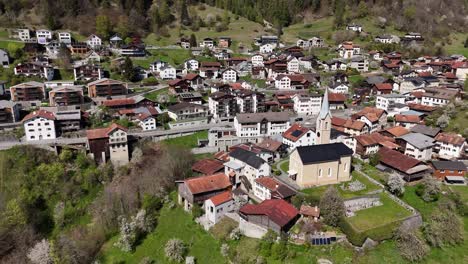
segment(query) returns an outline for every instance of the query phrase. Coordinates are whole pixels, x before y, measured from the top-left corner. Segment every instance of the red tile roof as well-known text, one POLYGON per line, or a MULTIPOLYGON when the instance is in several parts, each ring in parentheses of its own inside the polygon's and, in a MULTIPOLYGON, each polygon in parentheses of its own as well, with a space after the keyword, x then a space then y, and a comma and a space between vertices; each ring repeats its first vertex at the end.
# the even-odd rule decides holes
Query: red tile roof
POLYGON ((393 88, 392 84, 388 83, 377 83, 376 85, 375 83, 375 88, 380 91, 387 90, 392 90, 393 88))
POLYGON ((229 153, 228 153, 224 151, 220 151, 218 152, 213 155, 215 159, 226 162, 227 161, 229 161, 229 153))
POLYGON ((55 117, 54 113, 44 110, 37 110, 35 111, 34 111, 25 116, 22 121, 23 122, 30 120, 37 117, 41 117, 50 120, 55 120, 55 117))
POLYGON ((282 144, 283 143, 269 138, 267 138, 262 141, 262 142, 257 144, 257 148, 258 146, 259 148, 273 152, 274 152, 278 151, 279 147, 281 147, 282 144))
POLYGON ((189 74, 185 75, 184 79, 186 80, 190 80, 190 81, 198 77, 199 77, 199 75, 195 73, 187 73, 189 74))
POLYGON ((373 133, 369 134, 363 134, 355 137, 355 138, 357 141, 359 143, 364 146, 374 145, 377 144, 381 144, 384 142, 390 142, 392 143, 396 141, 392 138, 384 136, 376 132, 373 133))
POLYGON ((255 178, 255 182, 263 186, 271 191, 275 191, 279 186, 280 185, 282 185, 282 183, 278 182, 278 181, 271 177, 261 177, 256 179, 255 178))
POLYGON ((360 131, 364 128, 365 124, 366 123, 358 120, 355 120, 347 119, 345 123, 343 125, 344 128, 346 128, 354 130, 360 131))
POLYGON ((465 138, 464 138, 461 136, 454 133, 447 133, 443 132, 445 133, 441 133, 436 136, 435 140, 441 142, 454 145, 461 145, 465 142, 465 138))
POLYGON ((298 123, 294 123, 289 129, 284 132, 282 136, 287 139, 292 141, 295 142, 298 140, 309 131, 310 131, 310 129, 302 126, 298 123))
POLYGON ((201 62, 201 67, 206 67, 210 68, 213 67, 218 68, 218 67, 220 68, 221 67, 221 63, 219 62, 201 62))
POLYGON ((124 131, 126 131, 128 130, 124 127, 114 123, 113 124, 106 128, 102 128, 87 130, 86 133, 88 140, 96 139, 101 138, 105 138, 109 137, 109 133, 113 131, 118 128, 124 131))
POLYGON ((197 177, 190 178, 183 180, 192 194, 199 194, 214 191, 227 189, 231 186, 231 182, 230 182, 228 177, 223 173, 218 173, 213 175, 197 177))
POLYGON ((332 117, 331 120, 333 126, 342 127, 343 127, 347 120, 342 118, 336 117, 332 117))
POLYGON ((301 205, 300 212, 300 214, 305 216, 312 217, 319 217, 320 215, 320 209, 316 206, 314 207, 305 205, 301 205))
POLYGON ((209 200, 211 200, 214 205, 217 206, 225 203, 234 199, 232 197, 231 191, 225 191, 210 198, 209 200))
POLYGON ((117 106, 122 106, 131 105, 135 104, 135 100, 131 98, 122 98, 124 99, 119 99, 107 100, 103 101, 103 105, 106 106, 110 107, 117 106))
POLYGON ((354 115, 358 117, 365 116, 372 122, 378 121, 379 118, 383 115, 385 111, 384 110, 373 107, 366 107, 354 115))
POLYGON ((437 107, 425 105, 413 103, 408 103, 408 105, 411 110, 427 112, 431 112, 435 110, 436 108, 437 107))
POLYGON ((330 103, 345 102, 346 100, 346 96, 344 94, 340 93, 330 93, 329 91, 328 95, 328 99, 330 103))
POLYGON ((412 94, 411 95, 415 97, 416 98, 417 98, 421 99, 424 93, 424 91, 414 91, 410 93, 412 94))
POLYGON ((224 169, 224 167, 223 162, 213 159, 203 159, 196 162, 196 163, 192 165, 192 170, 206 175, 211 175, 215 173, 219 172, 224 169))
POLYGON ((404 127, 400 126, 396 126, 389 128, 385 130, 385 131, 389 133, 395 137, 399 137, 409 133, 410 131, 404 127))
POLYGON ((272 221, 282 227, 286 226, 289 223, 296 218, 299 212, 294 206, 281 199, 276 199, 272 200, 266 200, 261 203, 256 205, 252 204, 247 204, 240 208, 240 213, 247 215, 265 215, 272 221))
POLYGON ((397 151, 389 149, 390 148, 382 147, 378 152, 380 162, 386 165, 396 169, 400 171, 405 172, 421 163, 421 161, 403 154, 397 151))
POLYGON ((395 120, 396 122, 411 123, 419 123, 421 120, 419 116, 417 115, 406 115, 399 114, 395 115, 395 120))

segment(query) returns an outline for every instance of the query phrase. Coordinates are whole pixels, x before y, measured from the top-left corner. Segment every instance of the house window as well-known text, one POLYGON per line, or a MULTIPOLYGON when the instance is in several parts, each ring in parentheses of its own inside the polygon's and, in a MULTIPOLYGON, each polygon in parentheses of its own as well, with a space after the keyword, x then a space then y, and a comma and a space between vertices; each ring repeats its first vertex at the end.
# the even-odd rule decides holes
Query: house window
POLYGON ((347 171, 347 166, 348 166, 346 162, 344 165, 344 171, 347 171))
POLYGON ((331 168, 328 168, 328 175, 330 178, 331 174, 331 168))
POLYGON ((210 212, 213 213, 214 211, 214 210, 213 206, 210 206, 210 212))
POLYGON ((322 175, 322 169, 319 169, 318 173, 319 172, 318 174, 320 178, 322 175))

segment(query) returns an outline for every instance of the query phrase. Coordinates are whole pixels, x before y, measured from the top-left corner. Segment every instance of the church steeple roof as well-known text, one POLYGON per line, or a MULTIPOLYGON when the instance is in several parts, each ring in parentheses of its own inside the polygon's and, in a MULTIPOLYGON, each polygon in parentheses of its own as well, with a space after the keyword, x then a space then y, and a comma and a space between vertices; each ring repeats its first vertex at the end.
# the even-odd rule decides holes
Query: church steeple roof
POLYGON ((323 100, 321 108, 319 115, 320 120, 321 119, 325 119, 327 115, 330 115, 330 119, 331 118, 331 114, 329 110, 328 92, 328 89, 325 90, 325 91, 323 100))

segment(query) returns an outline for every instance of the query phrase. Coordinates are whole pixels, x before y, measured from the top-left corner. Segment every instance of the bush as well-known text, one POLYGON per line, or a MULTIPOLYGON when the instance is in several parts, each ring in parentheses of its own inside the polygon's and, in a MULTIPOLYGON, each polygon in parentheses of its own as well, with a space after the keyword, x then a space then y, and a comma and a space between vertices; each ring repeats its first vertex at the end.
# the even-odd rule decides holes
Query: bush
POLYGON ((344 202, 337 190, 333 187, 329 187, 326 191, 322 197, 320 201, 320 210, 323 217, 323 220, 327 225, 336 226, 338 225, 340 220, 344 215, 345 211, 344 202))
POLYGON ((391 175, 390 175, 388 179, 387 186, 390 192, 395 195, 399 196, 403 195, 404 191, 405 191, 404 186, 404 182, 399 175, 393 174, 391 175))
POLYGON ((178 262, 182 262, 184 259, 187 249, 185 245, 182 240, 174 238, 169 240, 166 244, 164 249, 166 257, 168 257, 170 260, 178 262))
POLYGON ((204 213, 204 212, 200 205, 196 204, 192 207, 192 217, 195 219, 201 217, 204 213))
POLYGON ((432 177, 430 176, 426 176, 423 180, 423 181, 422 185, 418 185, 416 189, 416 194, 422 198, 425 202, 430 202, 437 201, 439 198, 441 189, 440 185, 441 183, 432 177))
POLYGON ((463 232, 463 225, 457 214, 447 207, 439 206, 439 210, 435 210, 432 214, 428 222, 424 226, 424 234, 427 241, 431 246, 438 247, 442 247, 448 245, 455 245, 460 243, 464 241, 463 232))
POLYGON ((397 232, 396 235, 397 247, 401 256, 408 260, 412 262, 415 261, 419 261, 423 259, 429 252, 429 248, 422 239, 413 232, 408 232, 400 227, 397 232))

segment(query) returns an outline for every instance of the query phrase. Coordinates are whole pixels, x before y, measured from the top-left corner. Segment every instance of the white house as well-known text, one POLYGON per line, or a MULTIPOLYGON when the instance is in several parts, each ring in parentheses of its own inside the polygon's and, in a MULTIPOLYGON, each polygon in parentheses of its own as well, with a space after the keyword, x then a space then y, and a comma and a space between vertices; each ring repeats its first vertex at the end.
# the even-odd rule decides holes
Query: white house
POLYGON ((41 30, 37 30, 36 33, 37 43, 44 45, 49 43, 52 39, 52 31, 43 29, 41 30))
POLYGON ((245 113, 237 114, 234 120, 234 127, 236 130, 236 135, 239 137, 265 137, 277 135, 280 135, 288 129, 290 125, 290 120, 289 113, 285 112, 266 112, 262 113, 245 113))
POLYGON ((221 75, 223 82, 230 83, 236 82, 237 80, 238 75, 237 71, 231 68, 228 68, 221 72, 221 75))
POLYGON ((265 44, 261 46, 260 45, 259 52, 262 54, 268 54, 272 53, 276 45, 275 45, 268 43, 266 44, 265 44))
POLYGON ((300 146, 310 146, 316 144, 316 133, 310 129, 300 125, 301 124, 295 123, 286 131, 282 134, 283 141, 282 139, 283 144, 287 145, 291 151, 300 146))
POLYGON ((440 158, 447 159, 451 160, 460 158, 461 155, 466 145, 465 140, 462 136, 452 133, 440 133, 435 138, 437 146, 435 148, 439 150, 438 154, 440 158))
POLYGON ((88 46, 94 49, 99 47, 102 46, 102 39, 97 36, 93 34, 87 38, 86 42, 88 46))
POLYGON ((61 31, 57 33, 57 37, 59 42, 62 43, 67 44, 71 44, 72 40, 72 36, 70 32, 61 31))
POLYGON ((449 103, 450 101, 458 96, 458 91, 456 90, 452 90, 440 88, 426 88, 424 93, 423 94, 421 99, 421 103, 422 105, 433 106, 443 106, 449 103))
POLYGON ((294 111, 299 115, 303 115, 307 116, 311 115, 315 115, 319 113, 321 108, 322 97, 318 94, 309 94, 311 95, 303 94, 295 94, 292 98, 292 99, 294 103, 294 111))
POLYGON ((49 139, 56 139, 55 120, 55 115, 51 112, 43 110, 37 110, 27 115, 23 120, 24 129, 27 142, 28 141, 42 140, 49 139))
POLYGON ((199 64, 198 60, 194 59, 189 59, 185 61, 184 66, 185 70, 190 71, 197 71, 199 68, 199 64))
POLYGON ((324 45, 324 40, 318 37, 312 37, 311 39, 305 40, 301 39, 297 40, 296 45, 304 49, 313 48, 317 48, 325 46, 324 45))
POLYGON ((284 184, 272 177, 262 177, 255 180, 253 188, 254 194, 261 201, 273 199, 287 199, 296 194, 296 192, 284 184))
POLYGON ((349 92, 349 85, 344 83, 340 83, 336 82, 336 83, 331 84, 329 88, 329 91, 333 93, 348 94, 349 92))
POLYGON ((264 66, 264 57, 262 55, 258 54, 251 56, 251 58, 252 66, 257 67, 264 66))
POLYGON ((385 110, 385 111, 389 112, 394 105, 395 107, 395 104, 404 104, 405 102, 405 98, 407 98, 403 95, 397 94, 380 94, 376 96, 376 108, 385 110))
POLYGON ((253 187, 255 179, 262 177, 271 175, 271 168, 267 161, 258 156, 253 152, 241 148, 237 148, 229 153, 229 162, 224 163, 225 169, 225 174, 230 175, 235 174, 235 182, 236 184, 240 182, 240 177, 244 175, 253 187))
POLYGON ((406 145, 404 154, 408 156, 412 157, 421 161, 426 161, 432 159, 432 154, 434 145, 434 139, 423 134, 419 133, 409 133, 397 138, 406 142, 406 145))
POLYGON ((204 208, 206 220, 213 225, 217 223, 225 214, 225 213, 230 212, 234 210, 234 204, 235 206, 234 200, 230 191, 226 191, 213 196, 205 201, 203 208, 204 208))
POLYGON ((405 78, 400 82, 399 89, 400 94, 405 94, 413 92, 415 90, 422 89, 426 87, 424 80, 418 77, 415 78, 411 77, 409 78, 405 78))
POLYGON ((9 58, 8 54, 5 50, 1 49, 0 50, 0 65, 5 68, 8 68, 9 66, 9 58))
POLYGON ((171 79, 176 79, 176 68, 168 64, 168 65, 165 66, 160 68, 159 70, 159 74, 160 78, 164 80, 171 79))
POLYGON ((352 42, 343 42, 343 43, 339 45, 337 51, 339 52, 339 56, 342 58, 346 59, 350 59, 356 56, 362 55, 361 54, 361 50, 360 46, 357 45, 352 42))
POLYGON ((301 72, 300 71, 300 61, 295 57, 291 57, 287 62, 287 69, 290 74, 297 73, 301 72))
POLYGON ((23 29, 16 29, 12 30, 11 35, 12 38, 15 38, 20 40, 24 42, 27 42, 31 40, 31 37, 30 30, 26 28, 21 28, 23 29))
POLYGON ((356 24, 352 23, 354 24, 348 24, 346 27, 347 30, 357 32, 361 32, 363 31, 363 27, 360 25, 356 24))
POLYGON ((275 88, 277 89, 292 90, 297 90, 304 89, 308 88, 309 82, 305 79, 303 75, 297 74, 295 74, 289 75, 280 74, 276 76, 275 81, 275 88))
POLYGON ((355 69, 360 72, 365 72, 369 71, 369 61, 366 57, 362 56, 356 56, 352 58, 351 57, 350 68, 351 68, 355 69))
POLYGON ((152 115, 143 113, 139 113, 136 117, 137 122, 140 127, 141 127, 143 131, 155 130, 156 128, 156 120, 152 115))

